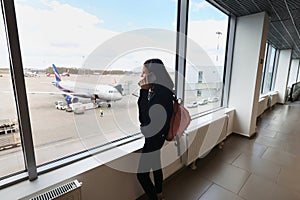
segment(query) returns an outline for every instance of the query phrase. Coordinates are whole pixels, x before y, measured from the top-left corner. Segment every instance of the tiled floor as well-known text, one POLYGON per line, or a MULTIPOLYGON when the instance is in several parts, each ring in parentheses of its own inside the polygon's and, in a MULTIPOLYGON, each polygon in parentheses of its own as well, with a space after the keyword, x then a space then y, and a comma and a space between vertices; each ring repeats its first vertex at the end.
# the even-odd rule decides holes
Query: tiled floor
POLYGON ((164 194, 167 200, 270 200, 300 200, 300 124, 300 106, 294 104, 292 105, 278 105, 264 113, 258 122, 258 132, 255 137, 250 139, 245 137, 233 134, 226 139, 224 148, 220 150, 217 148, 213 149, 205 158, 197 160, 197 169, 193 170, 187 167, 164 182, 164 194))

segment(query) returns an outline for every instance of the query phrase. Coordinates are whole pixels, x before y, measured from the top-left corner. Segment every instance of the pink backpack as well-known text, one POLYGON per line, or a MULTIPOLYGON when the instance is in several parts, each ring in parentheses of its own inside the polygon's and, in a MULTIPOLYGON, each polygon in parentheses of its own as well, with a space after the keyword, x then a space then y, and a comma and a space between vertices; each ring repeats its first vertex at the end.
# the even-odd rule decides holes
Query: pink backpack
POLYGON ((183 134, 183 133, 189 125, 191 120, 191 119, 190 115, 188 111, 183 105, 179 104, 178 100, 175 96, 174 98, 173 109, 173 113, 170 122, 170 128, 168 134, 166 138, 167 141, 172 141, 177 135, 179 139, 183 134))

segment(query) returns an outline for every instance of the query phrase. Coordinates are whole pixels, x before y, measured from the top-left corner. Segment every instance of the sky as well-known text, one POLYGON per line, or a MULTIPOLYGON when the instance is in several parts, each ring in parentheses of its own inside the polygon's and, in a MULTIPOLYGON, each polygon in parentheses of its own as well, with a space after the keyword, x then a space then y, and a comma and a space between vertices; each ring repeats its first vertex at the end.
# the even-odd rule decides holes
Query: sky
MULTIPOLYGON (((176 31, 177 9, 177 0, 109 0, 64 0, 60 1, 44 0, 16 0, 15 3, 18 27, 23 63, 23 68, 35 68, 40 69, 48 67, 53 63, 58 66, 67 67, 82 67, 91 53, 100 46, 114 40, 118 35, 131 31, 149 28, 153 28, 171 31, 176 31)), ((198 44, 202 48, 206 51, 216 65, 223 65, 224 58, 222 57, 225 47, 227 27, 227 16, 211 6, 210 4, 202 0, 191 0, 189 10, 188 37, 198 44), (222 32, 219 38, 216 32, 222 32), (218 61, 216 58, 218 54, 218 61)), ((138 49, 133 52, 131 48, 128 52, 121 55, 117 55, 110 63, 109 68, 130 70, 141 65, 145 59, 152 57, 162 57, 170 66, 174 65, 174 53, 158 49, 146 50, 138 49)), ((0 55, 5 56, 5 59, 0 58, 0 68, 8 67, 8 58, 3 21, 1 17, 0 24, 0 55)), ((116 48, 122 48, 128 42, 135 42, 133 41, 124 41, 113 47, 116 48)), ((99 68, 106 68, 109 66, 99 66, 99 68)), ((103 52, 100 56, 106 56, 103 52)), ((151 33, 150 35, 144 37, 152 37, 151 33)))

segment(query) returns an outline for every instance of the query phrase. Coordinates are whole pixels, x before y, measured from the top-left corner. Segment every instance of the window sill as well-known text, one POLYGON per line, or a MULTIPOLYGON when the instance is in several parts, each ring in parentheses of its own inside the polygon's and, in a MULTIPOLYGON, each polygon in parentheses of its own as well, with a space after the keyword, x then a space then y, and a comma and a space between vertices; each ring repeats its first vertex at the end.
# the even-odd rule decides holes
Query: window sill
POLYGON ((191 123, 188 128, 186 132, 188 132, 190 131, 206 125, 222 117, 235 109, 231 108, 227 108, 223 107, 209 113, 202 115, 196 117, 192 119, 191 123))
POLYGON ((118 146, 118 148, 111 148, 100 153, 67 165, 48 172, 37 177, 39 178, 33 181, 26 180, 5 188, 1 190, 1 196, 4 196, 8 199, 18 199, 29 195, 30 194, 35 193, 50 186, 60 183, 93 169, 131 153, 138 150, 142 148, 144 142, 144 138, 140 136, 138 139, 118 146))
MULTIPOLYGON (((18 199, 26 196, 30 194, 35 193, 48 187, 71 179, 81 174, 115 160, 141 149, 144 143, 144 139, 142 134, 138 134, 133 138, 129 139, 126 144, 126 140, 121 140, 116 143, 109 146, 102 147, 103 149, 92 150, 87 152, 92 155, 86 158, 80 160, 76 160, 70 164, 51 164, 43 166, 38 168, 39 173, 45 173, 40 175, 39 174, 38 179, 33 181, 25 180, 5 188, 1 190, 1 197, 3 195, 9 199, 18 199), (57 168, 54 170, 50 169, 57 168)), ((194 129, 196 127, 200 127, 206 124, 210 123, 215 120, 234 110, 229 108, 221 108, 204 115, 193 118, 187 132, 194 129)), ((67 163, 65 159, 61 161, 67 163)))

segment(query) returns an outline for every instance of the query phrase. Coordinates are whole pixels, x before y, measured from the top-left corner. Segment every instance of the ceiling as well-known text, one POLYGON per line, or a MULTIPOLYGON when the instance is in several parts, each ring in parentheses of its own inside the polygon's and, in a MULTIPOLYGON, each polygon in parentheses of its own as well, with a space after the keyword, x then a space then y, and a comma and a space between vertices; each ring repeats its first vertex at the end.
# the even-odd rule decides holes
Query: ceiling
POLYGON ((293 49, 292 58, 300 58, 300 0, 213 0, 218 4, 226 10, 237 17, 256 13, 260 12, 265 11, 269 14, 270 18, 269 30, 268 35, 268 42, 272 44, 275 48, 280 49, 293 49))

